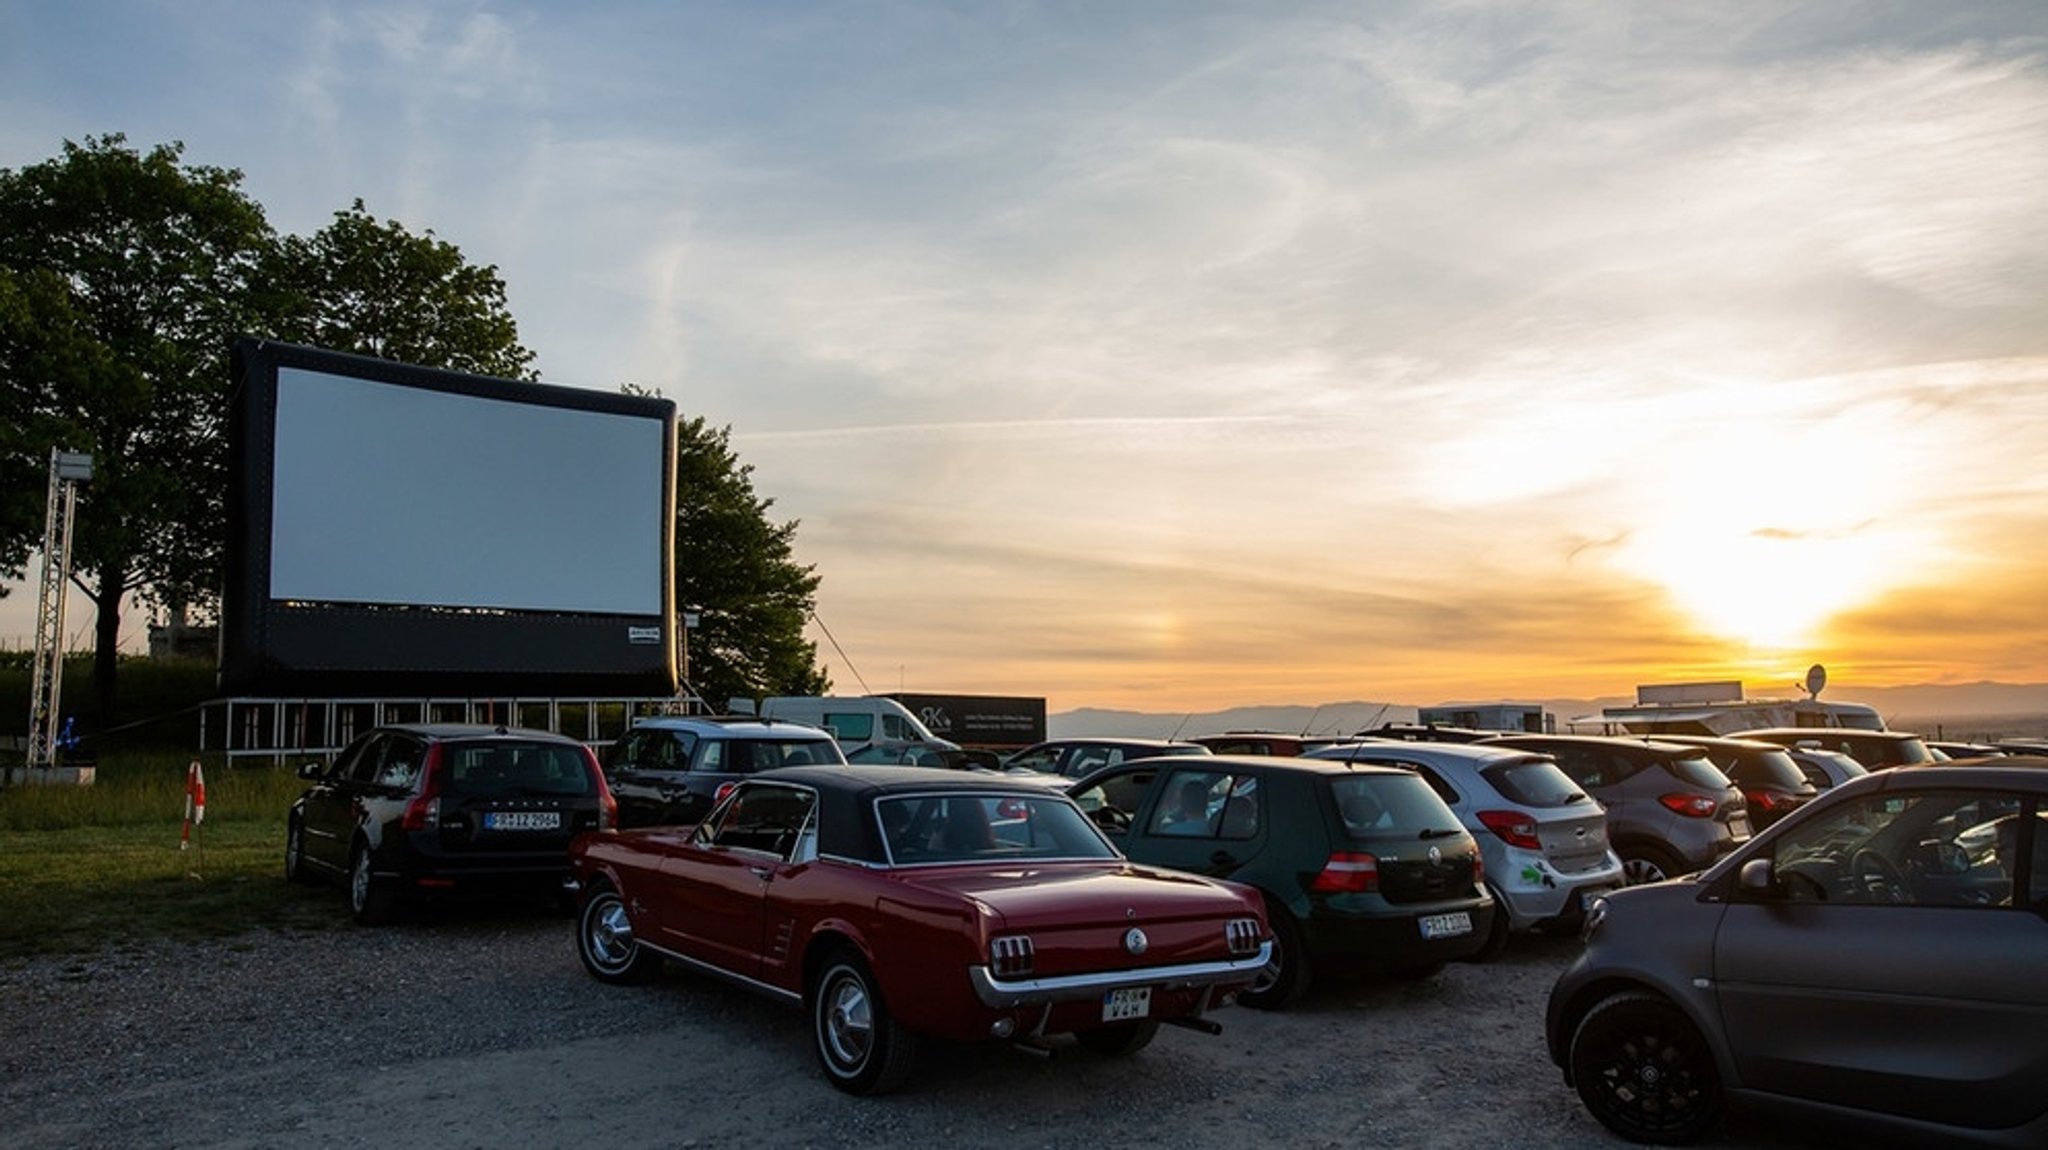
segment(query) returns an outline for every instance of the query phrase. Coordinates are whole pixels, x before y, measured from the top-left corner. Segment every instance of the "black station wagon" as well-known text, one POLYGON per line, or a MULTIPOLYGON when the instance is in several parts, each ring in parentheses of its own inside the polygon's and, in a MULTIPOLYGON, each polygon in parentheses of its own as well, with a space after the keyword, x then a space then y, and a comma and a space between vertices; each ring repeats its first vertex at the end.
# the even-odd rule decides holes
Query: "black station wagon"
POLYGON ((1413 771, 1290 757, 1214 755, 1139 762, 1100 771, 1068 790, 1126 856, 1135 861, 1230 880, 1255 888, 1264 896, 1274 936, 1273 956, 1262 979, 1238 998, 1243 1005, 1279 1009, 1298 1000, 1315 977, 1373 973, 1431 975, 1448 962, 1472 957, 1485 946, 1496 906, 1483 889, 1483 867, 1476 842, 1445 803, 1413 771))
POLYGON ((367 925, 389 919, 400 899, 512 892, 567 898, 568 844, 576 834, 616 824, 616 809, 593 752, 575 739, 550 732, 464 724, 409 724, 375 728, 344 748, 332 765, 306 764, 298 773, 310 782, 288 814, 284 870, 292 881, 314 882, 328 876, 345 876, 353 917, 367 925))

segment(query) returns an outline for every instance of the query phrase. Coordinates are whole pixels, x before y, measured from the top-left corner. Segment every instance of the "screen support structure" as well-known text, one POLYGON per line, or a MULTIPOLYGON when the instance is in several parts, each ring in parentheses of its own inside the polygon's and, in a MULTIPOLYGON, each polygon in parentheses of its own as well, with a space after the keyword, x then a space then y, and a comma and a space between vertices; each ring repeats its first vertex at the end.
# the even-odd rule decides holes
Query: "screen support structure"
POLYGON ((62 644, 78 485, 92 479, 93 456, 52 449, 36 623, 26 767, 46 770, 55 764, 60 711, 63 658, 62 644))

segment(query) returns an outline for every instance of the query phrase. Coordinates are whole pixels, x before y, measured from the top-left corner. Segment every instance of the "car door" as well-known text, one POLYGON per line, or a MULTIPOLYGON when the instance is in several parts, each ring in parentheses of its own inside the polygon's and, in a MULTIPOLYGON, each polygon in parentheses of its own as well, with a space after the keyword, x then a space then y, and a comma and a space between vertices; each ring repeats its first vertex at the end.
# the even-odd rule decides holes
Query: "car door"
POLYGON ((688 847, 674 853, 660 864, 664 909, 661 925, 669 945, 678 953, 750 979, 761 978, 763 952, 769 948, 767 895, 771 879, 795 856, 815 805, 814 791, 781 783, 741 783, 727 802, 691 836, 688 847))
POLYGON ((694 734, 644 726, 627 732, 611 747, 606 764, 609 785, 618 804, 621 826, 635 827, 678 821, 672 810, 686 790, 685 774, 696 738, 694 734))
POLYGON ((1135 861, 1215 877, 1230 877, 1255 856, 1266 838, 1263 802, 1258 776, 1221 767, 1194 766, 1158 768, 1161 776, 1152 789, 1153 799, 1127 836, 1125 851, 1135 861))
POLYGON ((2014 1125, 2042 1112, 2041 1084, 2048 1072, 2048 923, 2041 906, 2005 905, 2012 881, 1994 858, 1987 828, 2027 807, 2021 796, 1959 791, 1877 792, 1802 823, 1769 845, 1778 891, 1768 899, 1734 896, 1716 934, 1712 969, 1732 1054, 1745 1087, 1932 1121, 1979 1127, 2014 1125))
POLYGON ((327 769, 312 781, 304 795, 301 807, 302 848, 306 859, 324 869, 341 870, 348 865, 347 853, 357 824, 358 815, 353 790, 348 781, 352 777, 366 777, 373 769, 388 735, 373 731, 360 737, 344 749, 327 769))

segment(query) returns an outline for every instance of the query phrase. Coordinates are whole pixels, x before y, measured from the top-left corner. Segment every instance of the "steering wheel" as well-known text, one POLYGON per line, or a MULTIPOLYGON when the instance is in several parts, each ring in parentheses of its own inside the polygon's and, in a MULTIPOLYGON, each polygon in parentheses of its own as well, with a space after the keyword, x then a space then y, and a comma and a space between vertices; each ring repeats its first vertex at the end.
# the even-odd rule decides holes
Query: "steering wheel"
POLYGON ((1874 850, 1865 848, 1856 852, 1851 861, 1850 873, 1857 890, 1872 901, 1891 903, 1903 903, 1909 901, 1909 891, 1903 876, 1890 859, 1874 850))

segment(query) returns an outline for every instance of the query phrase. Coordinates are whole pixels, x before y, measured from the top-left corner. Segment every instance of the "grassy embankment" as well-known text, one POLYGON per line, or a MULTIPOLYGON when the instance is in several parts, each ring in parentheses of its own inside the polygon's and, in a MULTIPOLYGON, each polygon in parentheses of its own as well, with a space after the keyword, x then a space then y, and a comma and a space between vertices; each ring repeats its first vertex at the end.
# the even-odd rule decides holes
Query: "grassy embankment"
MULTIPOLYGON (((81 715, 81 731, 108 730, 87 740, 98 761, 93 785, 17 785, 0 789, 0 962, 37 954, 87 953, 165 938, 220 937, 263 928, 326 928, 345 921, 336 893, 289 885, 282 879, 283 818, 301 785, 292 770, 267 765, 229 769, 215 756, 205 761, 206 815, 192 833, 192 849, 180 850, 187 764, 195 757, 198 723, 192 708, 210 694, 211 672, 128 661, 121 668, 123 713, 148 721, 109 730, 91 714, 92 684, 87 661, 67 661, 64 683, 65 713, 81 715)), ((26 728, 28 670, 10 665, 0 667, 0 734, 19 736, 26 728)))

